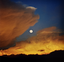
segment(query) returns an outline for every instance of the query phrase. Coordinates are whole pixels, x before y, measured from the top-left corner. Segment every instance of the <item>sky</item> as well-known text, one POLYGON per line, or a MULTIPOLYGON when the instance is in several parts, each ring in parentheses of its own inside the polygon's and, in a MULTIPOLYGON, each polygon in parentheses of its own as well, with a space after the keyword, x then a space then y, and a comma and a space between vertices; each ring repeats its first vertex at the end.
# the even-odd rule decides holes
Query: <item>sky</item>
POLYGON ((10 0, 16 3, 21 4, 25 6, 31 6, 37 8, 35 12, 36 15, 37 13, 40 17, 37 23, 33 26, 32 26, 21 35, 17 38, 17 41, 25 40, 30 37, 36 35, 36 32, 39 30, 50 27, 55 26, 59 29, 62 29, 63 32, 64 28, 64 11, 63 13, 64 9, 64 5, 63 7, 64 3, 63 5, 63 0, 10 0), (30 35, 29 30, 33 30, 34 32, 31 34, 30 35))
POLYGON ((64 5, 62 0, 0 0, 0 56, 3 55, 8 54, 6 55, 15 54, 22 54, 20 53, 25 54, 48 54, 53 51, 58 50, 64 50, 64 5), (33 30, 33 33, 30 33, 29 30, 33 30))

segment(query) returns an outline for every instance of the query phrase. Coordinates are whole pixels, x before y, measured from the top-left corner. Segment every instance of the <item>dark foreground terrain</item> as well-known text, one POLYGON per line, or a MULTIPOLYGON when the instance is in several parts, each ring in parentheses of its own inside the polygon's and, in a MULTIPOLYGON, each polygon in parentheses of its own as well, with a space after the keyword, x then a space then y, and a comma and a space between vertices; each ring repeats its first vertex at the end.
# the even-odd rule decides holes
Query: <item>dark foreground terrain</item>
POLYGON ((16 55, 6 56, 8 55, 0 56, 0 62, 4 62, 2 61, 7 62, 5 61, 12 62, 16 62, 14 61, 18 62, 22 62, 26 61, 27 62, 27 60, 31 62, 32 61, 33 62, 33 60, 37 60, 34 62, 38 62, 37 61, 40 62, 46 61, 44 62, 46 62, 50 60, 52 62, 58 62, 59 61, 64 62, 64 51, 63 51, 59 50, 61 51, 56 51, 49 53, 51 54, 45 55, 36 55, 38 54, 34 55, 23 55, 25 54, 16 55), (39 60, 39 61, 38 61, 38 60, 39 60))

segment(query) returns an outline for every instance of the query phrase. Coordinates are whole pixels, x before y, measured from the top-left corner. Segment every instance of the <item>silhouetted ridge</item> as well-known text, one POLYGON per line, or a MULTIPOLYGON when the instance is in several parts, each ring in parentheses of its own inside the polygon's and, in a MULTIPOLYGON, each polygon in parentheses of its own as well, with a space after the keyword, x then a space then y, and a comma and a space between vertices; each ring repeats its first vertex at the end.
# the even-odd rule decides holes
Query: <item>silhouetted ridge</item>
POLYGON ((37 55, 39 54, 33 55, 27 55, 23 54, 15 55, 6 56, 8 55, 0 56, 1 61, 6 61, 4 60, 8 61, 8 60, 12 61, 12 60, 20 62, 20 61, 24 61, 25 60, 26 61, 27 60, 31 61, 35 59, 37 62, 37 60, 48 61, 48 60, 52 61, 50 60, 54 61, 58 60, 56 61, 63 60, 64 60, 64 50, 62 51, 63 50, 56 51, 58 50, 51 52, 50 54, 44 55, 37 55))

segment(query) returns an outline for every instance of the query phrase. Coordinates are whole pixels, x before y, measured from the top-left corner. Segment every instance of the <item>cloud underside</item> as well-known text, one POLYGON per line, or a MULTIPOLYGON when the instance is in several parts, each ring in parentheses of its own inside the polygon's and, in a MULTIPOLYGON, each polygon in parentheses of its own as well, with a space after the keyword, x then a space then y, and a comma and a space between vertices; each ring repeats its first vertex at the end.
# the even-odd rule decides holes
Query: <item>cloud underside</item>
POLYGON ((17 42, 15 46, 13 47, 11 47, 5 50, 0 50, 0 55, 8 55, 15 54, 13 55, 22 54, 27 54, 25 55, 34 54, 39 54, 37 55, 48 54, 52 52, 52 51, 59 50, 64 50, 64 35, 59 36, 59 34, 62 32, 55 30, 58 28, 54 27, 48 27, 50 28, 46 28, 41 30, 37 32, 37 35, 30 38, 25 41, 17 42), (30 43, 29 41, 30 39, 30 43), (50 30, 51 30, 51 31, 50 32, 50 30))

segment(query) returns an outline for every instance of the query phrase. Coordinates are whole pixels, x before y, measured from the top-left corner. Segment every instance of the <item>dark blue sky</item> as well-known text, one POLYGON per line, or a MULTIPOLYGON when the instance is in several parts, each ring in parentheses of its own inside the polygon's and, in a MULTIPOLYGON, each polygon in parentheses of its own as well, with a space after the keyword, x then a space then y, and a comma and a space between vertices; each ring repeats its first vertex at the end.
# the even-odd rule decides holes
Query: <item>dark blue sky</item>
POLYGON ((33 26, 29 28, 26 32, 17 38, 18 41, 26 40, 27 38, 32 36, 36 35, 36 32, 42 29, 49 27, 56 26, 58 28, 63 30, 64 28, 64 5, 63 7, 64 3, 62 0, 10 0, 13 1, 16 3, 19 3, 19 1, 21 5, 22 4, 29 6, 32 6, 38 9, 35 11, 35 14, 39 14, 40 18, 38 21, 40 21, 33 26), (29 31, 31 29, 35 30, 34 31, 34 33, 30 34, 29 31))

